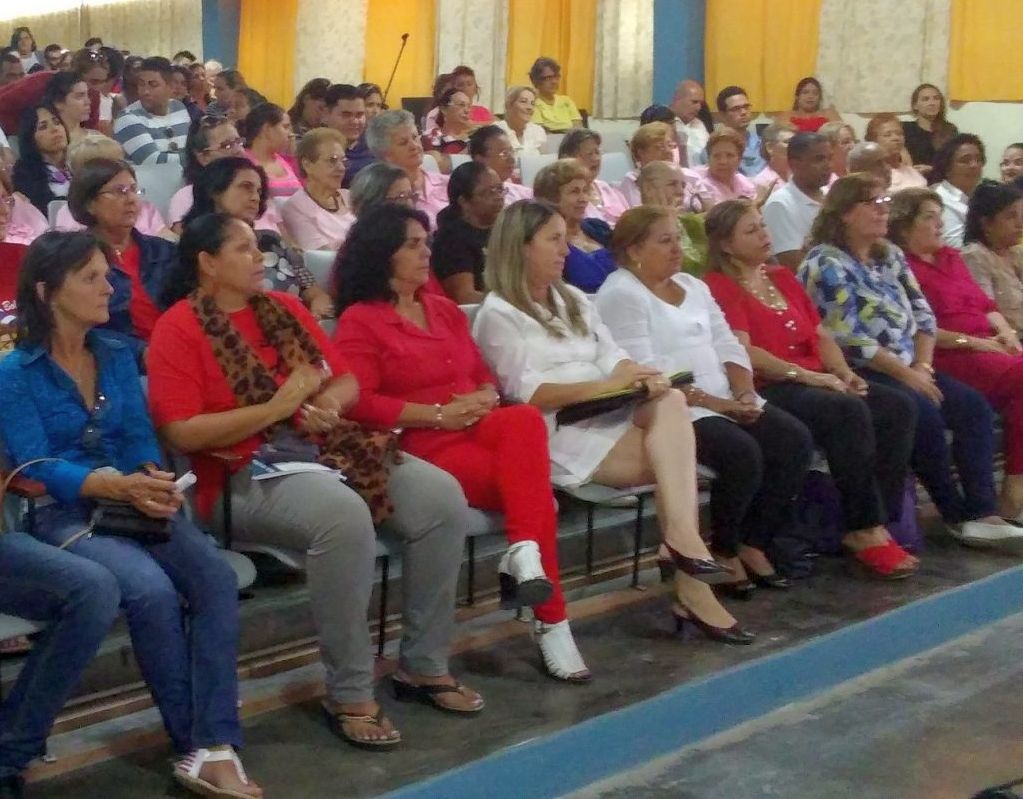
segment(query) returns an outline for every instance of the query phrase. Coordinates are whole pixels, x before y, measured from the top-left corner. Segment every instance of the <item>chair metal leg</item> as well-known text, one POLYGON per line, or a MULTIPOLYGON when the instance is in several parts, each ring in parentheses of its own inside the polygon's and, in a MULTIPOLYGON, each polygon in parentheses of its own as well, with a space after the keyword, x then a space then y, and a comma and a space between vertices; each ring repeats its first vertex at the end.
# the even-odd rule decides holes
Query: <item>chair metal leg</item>
POLYGON ((387 598, 389 574, 389 556, 382 556, 379 612, 378 627, 378 634, 377 657, 382 658, 384 654, 386 621, 387 607, 387 598))
POLYGON ((594 543, 593 539, 594 535, 594 504, 587 504, 587 529, 586 552, 586 572, 587 576, 591 575, 593 570, 594 543))
POLYGON ((232 544, 233 532, 231 478, 230 468, 225 464, 224 473, 225 477, 224 482, 224 487, 222 495, 222 504, 224 531, 223 532, 224 548, 230 551, 232 544))
POLYGON ((475 571, 475 538, 471 537, 467 539, 468 560, 467 581, 467 594, 466 603, 470 606, 474 605, 475 598, 474 593, 475 571))
POLYGON ((639 564, 641 543, 644 501, 644 497, 639 495, 637 505, 637 512, 634 531, 634 542, 632 576, 632 587, 635 588, 639 586, 639 564))

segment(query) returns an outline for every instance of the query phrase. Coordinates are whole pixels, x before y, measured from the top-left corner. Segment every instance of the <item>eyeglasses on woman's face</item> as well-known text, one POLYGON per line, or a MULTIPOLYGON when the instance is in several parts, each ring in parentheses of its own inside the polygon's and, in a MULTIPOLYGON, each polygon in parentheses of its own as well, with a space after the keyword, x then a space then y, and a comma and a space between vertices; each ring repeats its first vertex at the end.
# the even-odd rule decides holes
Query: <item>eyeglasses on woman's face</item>
POLYGON ((96 193, 100 196, 106 195, 121 199, 125 199, 144 196, 145 192, 144 188, 133 183, 109 187, 96 193))

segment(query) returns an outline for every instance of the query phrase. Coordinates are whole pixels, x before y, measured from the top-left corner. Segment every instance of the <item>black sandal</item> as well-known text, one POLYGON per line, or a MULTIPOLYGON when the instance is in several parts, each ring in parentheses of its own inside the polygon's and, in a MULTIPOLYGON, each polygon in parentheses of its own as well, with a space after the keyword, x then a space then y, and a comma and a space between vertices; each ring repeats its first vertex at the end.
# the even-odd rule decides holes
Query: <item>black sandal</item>
POLYGON ((331 710, 324 702, 320 704, 326 718, 328 726, 332 732, 346 742, 355 747, 380 751, 394 747, 401 742, 400 732, 392 729, 391 738, 373 739, 365 739, 356 737, 345 729, 346 723, 357 722, 376 725, 383 732, 384 709, 380 707, 375 715, 350 714, 331 710))
POLYGON ((452 693, 461 694, 464 686, 457 682, 453 685, 443 684, 432 684, 416 685, 392 676, 391 683, 397 700, 405 702, 418 702, 442 711, 458 715, 465 716, 478 714, 484 708, 485 704, 481 696, 479 706, 473 709, 460 709, 448 706, 438 702, 436 697, 441 694, 452 693))

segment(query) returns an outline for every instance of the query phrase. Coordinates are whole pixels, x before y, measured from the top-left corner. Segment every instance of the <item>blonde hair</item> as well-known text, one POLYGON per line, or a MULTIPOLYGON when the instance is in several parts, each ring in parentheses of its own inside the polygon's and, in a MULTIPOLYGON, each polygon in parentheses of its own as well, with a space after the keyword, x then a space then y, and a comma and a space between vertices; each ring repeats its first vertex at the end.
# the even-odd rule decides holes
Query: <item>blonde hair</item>
POLYGON ((347 140, 345 136, 335 129, 327 127, 320 127, 309 130, 298 142, 295 155, 301 178, 306 178, 307 174, 303 166, 303 161, 314 161, 318 159, 321 145, 330 142, 339 144, 344 150, 347 146, 347 140))
POLYGON ((535 99, 537 95, 537 90, 531 86, 521 85, 516 85, 507 89, 505 97, 505 106, 508 107, 515 103, 519 98, 523 92, 527 91, 533 94, 535 99))
POLYGON ((96 158, 106 158, 119 161, 125 158, 124 150, 118 141, 99 133, 90 133, 77 140, 68 147, 66 158, 68 167, 72 174, 77 173, 84 164, 96 158))
POLYGON ((565 338, 564 330, 553 324, 557 306, 553 301, 556 294, 564 304, 564 317, 558 317, 575 333, 584 336, 589 334, 580 305, 575 296, 560 279, 554 281, 549 288, 548 308, 544 309, 530 296, 528 284, 528 266, 524 250, 540 229, 559 213, 551 203, 533 200, 520 200, 506 207, 499 215, 491 231, 487 250, 483 277, 485 288, 537 322, 553 338, 565 338))
POLYGON ((715 129, 708 138, 705 150, 708 160, 714 147, 722 143, 730 143, 736 147, 739 155, 741 159, 746 143, 741 135, 733 129, 724 125, 715 129))
POLYGON ((735 229, 743 217, 757 208, 752 200, 743 199, 728 200, 717 204, 706 215, 705 226, 708 242, 707 266, 709 271, 722 273, 734 279, 738 277, 738 270, 731 255, 726 252, 723 247, 734 235, 735 229))
POLYGON ((671 127, 665 122, 650 122, 639 127, 629 143, 630 150, 634 163, 639 164, 639 152, 658 142, 671 137, 671 127))
POLYGON ((647 205, 641 205, 628 210, 620 217, 615 226, 612 236, 610 246, 611 251, 618 263, 630 267, 634 265, 628 253, 629 248, 642 244, 649 236, 651 227, 656 223, 663 220, 675 220, 675 214, 672 210, 663 206, 647 205))
POLYGON ((574 180, 581 179, 591 183, 591 175, 589 171, 577 158, 564 158, 555 161, 540 169, 535 178, 533 188, 535 197, 552 203, 556 205, 560 202, 560 193, 562 188, 574 180))
POLYGON ((849 131, 855 144, 857 139, 855 131, 853 127, 847 123, 837 120, 823 124, 817 132, 827 138, 829 144, 836 145, 841 132, 844 128, 849 131))

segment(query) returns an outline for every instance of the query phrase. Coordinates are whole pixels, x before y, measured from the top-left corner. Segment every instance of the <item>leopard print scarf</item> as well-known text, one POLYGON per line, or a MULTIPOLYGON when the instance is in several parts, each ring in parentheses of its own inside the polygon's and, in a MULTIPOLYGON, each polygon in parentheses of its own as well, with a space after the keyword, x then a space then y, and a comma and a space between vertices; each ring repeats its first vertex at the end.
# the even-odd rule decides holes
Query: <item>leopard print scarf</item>
MULTIPOLYGON (((369 507, 375 524, 380 524, 392 514, 393 506, 388 493, 389 465, 400 460, 397 437, 391 431, 373 431, 353 421, 343 419, 332 431, 317 438, 320 452, 318 463, 343 472, 349 486, 358 492, 369 507)), ((189 297, 190 305, 211 345, 218 364, 240 406, 251 406, 270 400, 279 387, 266 365, 232 325, 228 316, 218 308, 212 296, 195 291, 189 297)), ((273 346, 289 372, 301 364, 321 364, 324 360, 322 351, 308 331, 279 301, 265 294, 258 294, 249 300, 266 340, 273 346)), ((262 431, 268 440, 283 429, 291 429, 291 420, 283 420, 262 431)))

